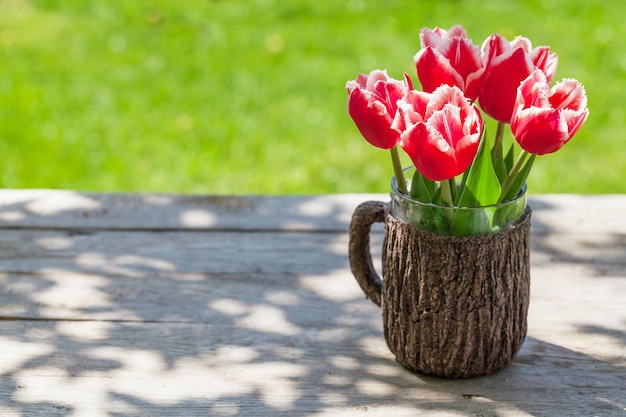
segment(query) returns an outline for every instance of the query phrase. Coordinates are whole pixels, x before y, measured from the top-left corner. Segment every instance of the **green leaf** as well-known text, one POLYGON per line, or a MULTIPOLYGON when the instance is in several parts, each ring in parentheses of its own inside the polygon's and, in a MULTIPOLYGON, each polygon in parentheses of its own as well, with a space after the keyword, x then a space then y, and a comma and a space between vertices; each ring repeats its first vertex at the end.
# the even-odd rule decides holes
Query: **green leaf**
MULTIPOLYGON (((464 236, 487 233, 491 230, 491 223, 492 219, 488 214, 487 210, 475 209, 470 210, 461 208, 454 209, 454 213, 450 227, 450 234, 457 236, 464 236)), ((467 194, 472 191, 466 190, 467 194)))
POLYGON ((508 171, 505 160, 502 155, 502 147, 501 142, 499 146, 495 145, 491 153, 491 157, 494 171, 498 179, 500 184, 504 181, 507 175, 508 171))
POLYGON ((528 177, 533 164, 536 157, 533 153, 517 174, 513 180, 509 189, 507 193, 503 196, 502 201, 507 201, 513 198, 520 192, 528 177))
POLYGON ((491 155, 486 145, 485 135, 483 130, 483 137, 480 143, 477 154, 469 170, 466 181, 460 194, 457 205, 461 207, 467 207, 491 205, 496 203, 500 194, 500 182, 493 166, 491 155))
POLYGON ((498 122, 497 129, 495 138, 494 143, 491 149, 491 157, 494 170, 499 180, 500 184, 502 184, 507 176, 508 172, 503 154, 503 136, 505 127, 504 123, 498 122))
POLYGON ((439 206, 443 205, 442 199, 441 196, 441 188, 440 186, 436 188, 435 191, 432 196, 432 203, 439 206))
POLYGON ((504 161, 505 161, 506 171, 509 172, 513 166, 514 162, 514 143, 510 146, 509 150, 506 155, 504 161))
MULTIPOLYGON (((462 177, 461 181, 459 185, 459 193, 456 198, 460 197, 460 193, 464 190, 470 170, 468 169, 466 169, 463 174, 462 177)), ((454 203, 458 203, 458 199, 454 201, 456 202, 454 203)))
POLYGON ((421 174, 416 168, 414 174, 412 178, 410 194, 413 199, 423 202, 429 203, 433 201, 433 195, 435 192, 436 185, 434 181, 428 179, 421 174))

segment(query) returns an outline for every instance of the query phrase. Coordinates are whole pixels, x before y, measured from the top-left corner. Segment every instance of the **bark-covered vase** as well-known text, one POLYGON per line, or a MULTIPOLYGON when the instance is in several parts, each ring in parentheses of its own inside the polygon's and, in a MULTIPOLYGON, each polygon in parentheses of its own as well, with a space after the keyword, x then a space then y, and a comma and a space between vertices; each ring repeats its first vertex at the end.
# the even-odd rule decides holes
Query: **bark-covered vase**
POLYGON ((352 272, 367 297, 382 308, 385 341, 399 363, 416 372, 450 378, 463 378, 489 374, 509 364, 525 339, 530 285, 530 223, 531 211, 526 202, 525 190, 514 199, 498 205, 472 208, 445 207, 421 203, 400 192, 392 181, 391 203, 368 201, 358 206, 353 215, 350 227, 349 255, 352 272), (385 232, 382 250, 382 280, 372 264, 369 240, 371 225, 377 222, 385 222, 385 232))

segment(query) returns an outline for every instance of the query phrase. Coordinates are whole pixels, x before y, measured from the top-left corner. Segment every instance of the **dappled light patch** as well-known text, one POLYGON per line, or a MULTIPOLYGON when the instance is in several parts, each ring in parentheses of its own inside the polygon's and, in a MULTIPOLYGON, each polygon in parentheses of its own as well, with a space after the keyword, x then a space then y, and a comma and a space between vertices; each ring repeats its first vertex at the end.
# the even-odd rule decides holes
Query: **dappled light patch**
MULTIPOLYGON (((625 291, 621 233, 595 234, 590 224, 581 235, 554 227, 543 220, 557 215, 581 218, 562 201, 552 197, 535 200, 533 254, 533 287, 528 338, 510 367, 489 377, 455 381, 426 377, 406 370, 397 363, 384 342, 380 309, 366 299, 348 269, 346 217, 359 196, 256 198, 242 202, 170 196, 137 196, 134 207, 130 196, 86 196, 107 212, 99 218, 78 216, 82 209, 63 211, 54 216, 35 214, 25 206, 38 198, 36 193, 9 208, 24 215, 19 227, 6 228, 0 236, 0 315, 2 319, 0 371, 0 410, 17 415, 27 414, 104 416, 148 413, 152 415, 277 415, 346 416, 364 414, 375 416, 447 415, 467 415, 487 410, 534 415, 553 405, 545 397, 546 391, 559 401, 575 392, 586 410, 618 411, 626 406, 621 395, 623 358, 625 324, 618 304, 597 302, 625 291), (205 229, 181 226, 180 214, 188 210, 203 210, 215 216, 215 224, 205 229), (102 221, 115 212, 129 215, 111 218, 115 229, 102 228, 102 221), (594 388, 578 395, 582 384, 594 388), (318 209, 310 201, 334 207, 318 209)), ((380 245, 383 233, 372 233, 372 247, 380 245)))

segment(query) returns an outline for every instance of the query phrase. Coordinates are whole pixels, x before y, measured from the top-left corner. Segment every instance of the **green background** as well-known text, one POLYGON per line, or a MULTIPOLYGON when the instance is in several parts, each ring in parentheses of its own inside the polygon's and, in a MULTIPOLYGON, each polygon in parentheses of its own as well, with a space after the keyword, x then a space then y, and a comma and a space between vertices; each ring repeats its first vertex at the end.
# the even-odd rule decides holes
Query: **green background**
POLYGON ((187 0, 183 1, 75 0, 0 0, 0 186, 8 188, 64 188, 88 191, 145 191, 226 194, 302 194, 346 192, 387 192, 392 171, 388 152, 373 148, 362 139, 346 112, 345 82, 379 67, 398 79, 407 71, 417 84, 412 58, 419 48, 419 30, 424 27, 463 25, 476 45, 495 31, 510 39, 523 34, 536 45, 549 45, 560 57, 555 79, 576 78, 586 86, 591 116, 578 134, 558 153, 537 158, 529 182, 529 192, 624 193, 626 167, 624 99, 626 88, 626 6, 624 2, 554 0, 532 1, 407 1, 187 0))

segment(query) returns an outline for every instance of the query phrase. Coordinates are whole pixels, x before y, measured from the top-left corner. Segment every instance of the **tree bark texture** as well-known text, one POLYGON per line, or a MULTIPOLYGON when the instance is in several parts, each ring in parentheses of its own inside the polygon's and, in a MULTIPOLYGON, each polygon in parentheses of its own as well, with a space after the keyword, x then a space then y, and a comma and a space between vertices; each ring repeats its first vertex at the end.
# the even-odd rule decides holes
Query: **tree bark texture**
POLYGON ((370 234, 372 223, 383 223, 385 220, 385 213, 389 210, 389 205, 379 201, 367 201, 359 205, 355 210, 352 217, 349 232, 349 258, 351 270, 354 276, 367 298, 368 298, 377 305, 381 307, 382 280, 377 273, 375 269, 371 258, 370 241, 370 234))
POLYGON ((383 246, 383 278, 381 303, 385 336, 388 346, 400 363, 410 369, 427 374, 451 378, 462 378, 489 374, 507 365, 521 346, 526 334, 530 284, 530 207, 519 223, 499 233, 465 237, 441 236, 415 228, 386 213, 386 231, 383 246))

